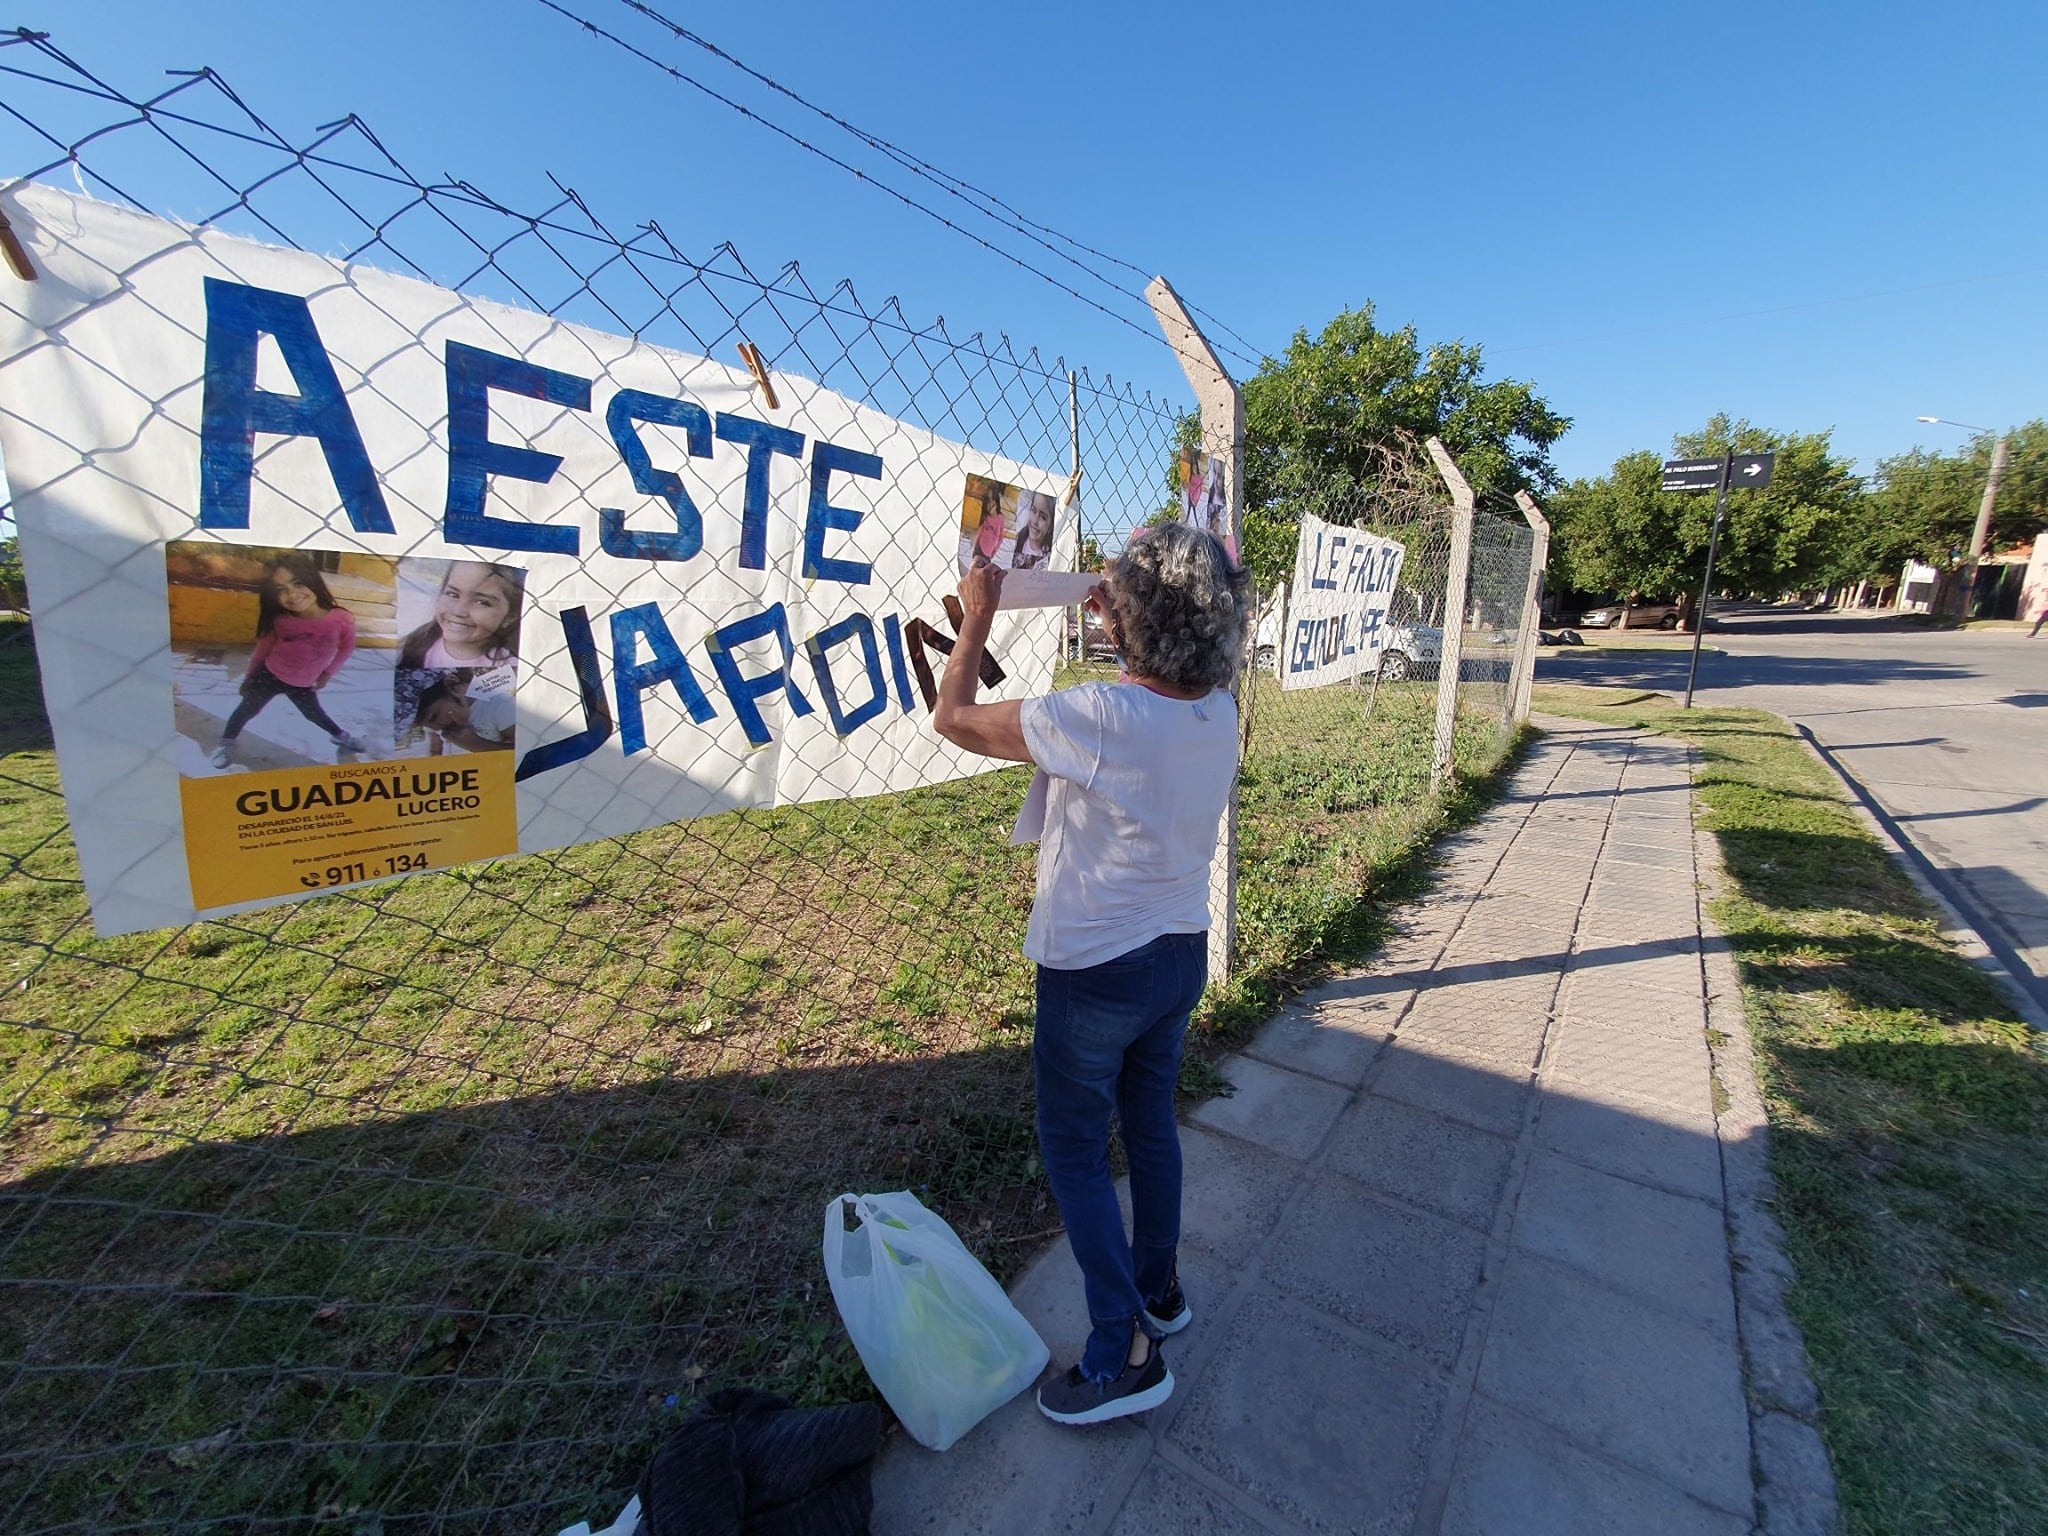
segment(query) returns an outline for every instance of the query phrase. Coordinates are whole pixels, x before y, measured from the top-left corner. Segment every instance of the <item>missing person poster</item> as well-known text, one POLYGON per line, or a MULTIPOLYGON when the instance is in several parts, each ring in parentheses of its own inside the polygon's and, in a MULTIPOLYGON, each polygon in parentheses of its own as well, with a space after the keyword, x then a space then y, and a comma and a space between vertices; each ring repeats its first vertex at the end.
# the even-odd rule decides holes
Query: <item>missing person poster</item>
MULTIPOLYGON (((966 477, 959 529, 958 562, 962 574, 972 568, 993 565, 1005 571, 998 609, 1076 605, 1084 601, 1100 580, 1100 575, 1054 569, 1057 503, 1052 495, 969 473, 966 477)), ((1073 522, 1073 500, 1068 498, 1068 524, 1073 522)), ((1063 544, 1073 547, 1071 536, 1063 544)))
POLYGON ((196 907, 207 909, 465 863, 518 851, 515 779, 517 661, 524 571, 493 563, 173 540, 165 547, 177 762, 186 860, 196 907))
POLYGON ((1212 534, 1223 542, 1234 564, 1239 558, 1236 540, 1231 528, 1226 463, 1221 457, 1203 454, 1198 448, 1190 446, 1179 450, 1175 477, 1179 485, 1180 520, 1187 525, 1212 534))
MULTIPOLYGON (((1000 514, 985 536, 1019 588, 1072 571, 1076 529, 1056 501, 1068 478, 949 441, 795 375, 776 374, 774 405, 746 370, 350 263, 189 227, 34 183, 0 193, 41 280, 0 277, 0 428, 59 772, 96 927, 105 934, 151 928, 483 858, 557 848, 729 810, 892 793, 998 767, 931 731, 932 679, 950 648, 964 504, 1000 514)), ((1025 607, 999 615, 989 646, 1000 699, 1049 688, 1061 631, 1056 610, 1025 607)))

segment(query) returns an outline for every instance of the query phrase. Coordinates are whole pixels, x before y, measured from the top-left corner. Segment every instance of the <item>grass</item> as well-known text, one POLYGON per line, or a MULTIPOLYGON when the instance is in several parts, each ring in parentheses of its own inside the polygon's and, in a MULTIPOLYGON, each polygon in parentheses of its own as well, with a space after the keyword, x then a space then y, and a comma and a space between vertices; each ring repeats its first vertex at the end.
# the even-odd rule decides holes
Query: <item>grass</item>
MULTIPOLYGON (((1001 1277, 1056 1229, 1032 1143, 1029 970, 1017 951, 1032 889, 1032 850, 1006 846, 1023 770, 891 797, 731 814, 550 853, 454 870, 184 929, 98 940, 89 925, 23 631, 0 641, 0 1176, 0 1512, 10 1530, 240 1528, 252 1518, 325 1532, 544 1531, 585 1516, 636 1478, 659 1430, 705 1389, 744 1381, 819 1402, 868 1391, 818 1272, 820 1213, 841 1190, 916 1188, 1001 1277)), ((1243 781, 1240 963, 1198 1020, 1187 1083, 1214 1086, 1213 1058, 1320 967, 1372 944, 1381 903, 1416 888, 1431 834, 1476 807, 1505 741, 1482 714, 1461 721, 1459 764, 1479 787, 1441 800, 1426 785, 1432 686, 1263 694, 1243 781)))
POLYGON ((1603 689, 1539 688, 1536 707, 1680 735, 1699 747, 1702 814, 1719 841, 1732 882, 1712 911, 1736 953, 1770 1121, 1779 1215, 1798 1278, 1789 1298, 1812 1361, 1849 1536, 2011 1536, 2048 1531, 2048 1054, 1988 977, 1941 940, 1934 914, 1791 729, 1776 717, 1748 710, 1675 710, 1664 696, 1603 689))

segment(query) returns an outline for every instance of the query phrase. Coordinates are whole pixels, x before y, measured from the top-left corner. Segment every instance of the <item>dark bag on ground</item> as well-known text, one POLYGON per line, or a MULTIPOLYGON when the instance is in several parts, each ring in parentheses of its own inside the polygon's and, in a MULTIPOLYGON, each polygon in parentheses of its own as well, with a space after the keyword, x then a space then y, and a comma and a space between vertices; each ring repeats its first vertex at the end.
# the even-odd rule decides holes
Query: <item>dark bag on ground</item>
POLYGON ((692 1417, 662 1440, 641 1481, 639 1536, 867 1536, 872 1508, 871 1465, 880 1448, 884 1422, 880 1406, 870 1402, 801 1410, 775 1394, 749 1389, 728 1389, 711 1394, 698 1405, 692 1417))

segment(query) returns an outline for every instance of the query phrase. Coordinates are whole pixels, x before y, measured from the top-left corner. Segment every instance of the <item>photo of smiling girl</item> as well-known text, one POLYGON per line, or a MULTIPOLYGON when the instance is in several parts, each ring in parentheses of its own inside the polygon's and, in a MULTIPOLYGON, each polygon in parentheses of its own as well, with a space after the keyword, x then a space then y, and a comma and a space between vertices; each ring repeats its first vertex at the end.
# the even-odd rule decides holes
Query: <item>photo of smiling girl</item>
POLYGON ((389 697, 395 630, 394 562, 386 557, 339 551, 303 550, 176 540, 165 547, 179 774, 189 777, 365 760, 389 750, 391 729, 378 700, 389 697))
POLYGON ((436 575, 429 619, 407 633, 400 649, 399 666, 405 669, 445 670, 496 667, 516 661, 524 572, 508 566, 468 560, 444 561, 400 560, 401 609, 412 607, 424 579, 436 575))
POLYGON ((479 561, 405 558, 398 562, 400 648, 391 704, 396 757, 508 750, 512 745, 524 572, 518 568, 479 561))

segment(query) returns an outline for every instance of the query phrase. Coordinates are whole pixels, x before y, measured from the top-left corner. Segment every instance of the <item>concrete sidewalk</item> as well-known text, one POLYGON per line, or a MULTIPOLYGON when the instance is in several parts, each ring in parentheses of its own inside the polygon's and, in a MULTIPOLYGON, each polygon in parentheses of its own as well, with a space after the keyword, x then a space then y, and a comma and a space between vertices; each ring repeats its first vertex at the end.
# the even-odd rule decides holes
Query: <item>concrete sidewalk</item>
MULTIPOLYGON (((1450 842, 1435 894, 1403 912, 1403 931, 1374 966, 1298 1000, 1225 1068, 1237 1093, 1203 1104, 1183 1131, 1187 1173, 1181 1274, 1195 1321, 1165 1347, 1178 1388, 1161 1410, 1087 1430, 1053 1425, 1022 1395, 942 1456, 897 1437, 876 1472, 876 1533, 1456 1533, 1460 1536, 1785 1536, 1833 1529, 1833 1493, 1801 1347, 1778 1298, 1786 1270, 1767 1214, 1762 1125, 1731 961, 1702 923, 1698 891, 1712 840, 1694 838, 1689 749, 1663 738, 1553 720, 1493 812, 1450 842)), ((1063 1368, 1076 1357, 1087 1327, 1078 1272, 1062 1242, 1029 1267, 1012 1292, 1063 1368)))

